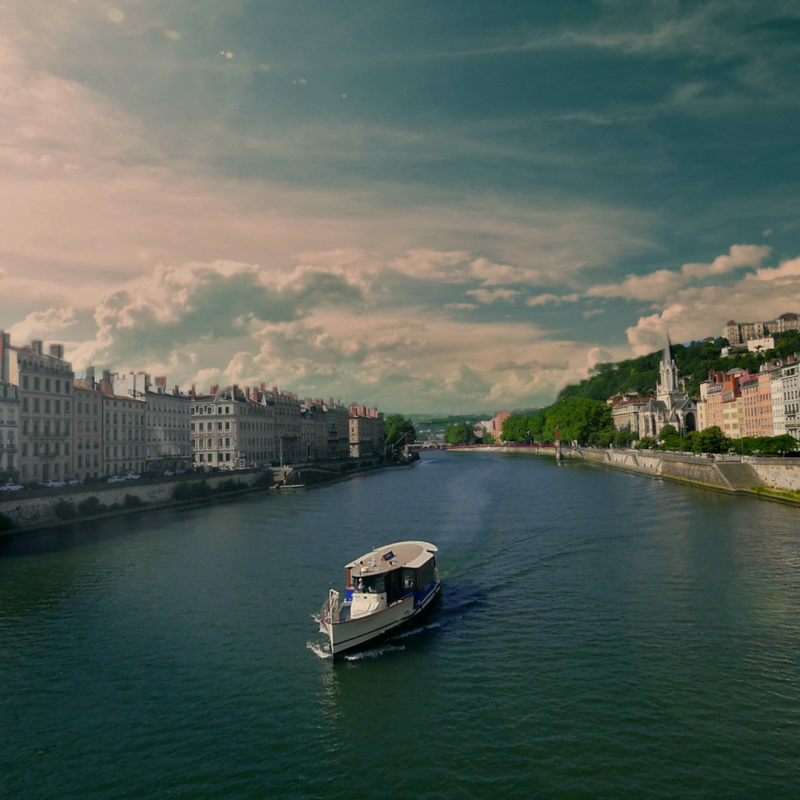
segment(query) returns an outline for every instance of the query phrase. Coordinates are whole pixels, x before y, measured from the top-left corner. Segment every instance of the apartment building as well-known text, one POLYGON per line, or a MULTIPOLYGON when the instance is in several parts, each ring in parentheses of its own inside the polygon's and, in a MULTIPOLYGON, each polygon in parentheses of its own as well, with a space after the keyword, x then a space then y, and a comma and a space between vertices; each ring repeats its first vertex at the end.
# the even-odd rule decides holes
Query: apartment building
POLYGON ((117 393, 143 400, 145 405, 145 470, 150 473, 189 467, 193 462, 191 431, 191 397, 180 392, 177 385, 170 392, 167 388, 167 378, 163 375, 152 381, 146 372, 130 372, 117 377, 115 384, 117 393))
POLYGON ((0 380, 0 483, 17 480, 18 457, 19 449, 19 402, 17 386, 0 380))
POLYGON ((350 452, 350 456, 354 458, 382 452, 385 440, 383 414, 374 409, 356 405, 352 405, 349 410, 350 452))
POLYGON ((145 471, 146 455, 146 405, 144 399, 136 393, 132 394, 127 393, 125 381, 118 375, 105 369, 100 387, 103 395, 103 431, 105 475, 117 475, 133 472, 140 474, 145 471))
POLYGON ((268 395, 255 388, 242 389, 234 385, 220 389, 215 385, 208 394, 198 396, 194 390, 191 405, 191 437, 195 465, 199 467, 237 468, 275 460, 276 425, 275 420, 275 404, 268 395))
POLYGON ((800 441, 800 415, 798 411, 800 404, 800 365, 793 357, 790 362, 777 369, 771 382, 772 408, 774 435, 779 436, 787 433, 800 441))
POLYGON ((17 385, 20 404, 20 482, 27 483, 70 479, 74 474, 72 430, 73 406, 73 373, 71 364, 63 359, 63 345, 51 344, 48 353, 44 353, 42 341, 36 340, 27 346, 12 348, 16 357, 10 359, 11 382, 17 385))
POLYGON ((105 475, 103 437, 103 393, 99 388, 95 388, 93 377, 87 379, 75 381, 74 390, 75 417, 74 422, 74 443, 75 475, 81 479, 96 478, 105 475))

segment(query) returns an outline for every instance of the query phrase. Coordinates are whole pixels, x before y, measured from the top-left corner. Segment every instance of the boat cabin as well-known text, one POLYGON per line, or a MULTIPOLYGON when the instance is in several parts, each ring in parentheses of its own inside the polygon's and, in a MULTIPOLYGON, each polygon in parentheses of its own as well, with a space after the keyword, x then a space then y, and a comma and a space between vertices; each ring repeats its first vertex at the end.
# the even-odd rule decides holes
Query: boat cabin
POLYGON ((385 604, 390 605, 408 595, 423 590, 434 577, 436 565, 435 553, 438 548, 425 542, 404 542, 380 548, 362 557, 346 566, 346 599, 359 605, 365 604, 373 610, 380 604, 377 595, 385 595, 385 604))

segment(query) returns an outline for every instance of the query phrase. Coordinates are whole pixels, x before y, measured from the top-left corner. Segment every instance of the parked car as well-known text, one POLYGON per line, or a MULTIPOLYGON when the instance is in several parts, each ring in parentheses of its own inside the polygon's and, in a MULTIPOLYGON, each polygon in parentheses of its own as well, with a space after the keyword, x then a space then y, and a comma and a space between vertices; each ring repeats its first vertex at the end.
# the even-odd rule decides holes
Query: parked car
POLYGON ((107 481, 108 483, 123 482, 127 479, 123 476, 116 475, 108 478, 107 481))
POLYGON ((186 470, 181 468, 178 468, 174 471, 176 475, 180 475, 185 474, 186 470))
POLYGON ((23 486, 9 481, 9 482, 3 485, 0 485, 0 491, 18 491, 23 489, 23 486))
POLYGON ((165 470, 162 474, 166 477, 170 477, 175 475, 174 471, 170 470, 165 470))
POLYGON ((43 487, 50 488, 58 488, 66 486, 66 482, 59 480, 49 480, 41 484, 43 487))
POLYGON ((141 476, 138 474, 133 472, 129 472, 123 477, 128 480, 132 480, 139 479, 141 476))
POLYGON ((79 477, 74 477, 68 481, 68 485, 73 486, 81 485, 82 481, 79 477))

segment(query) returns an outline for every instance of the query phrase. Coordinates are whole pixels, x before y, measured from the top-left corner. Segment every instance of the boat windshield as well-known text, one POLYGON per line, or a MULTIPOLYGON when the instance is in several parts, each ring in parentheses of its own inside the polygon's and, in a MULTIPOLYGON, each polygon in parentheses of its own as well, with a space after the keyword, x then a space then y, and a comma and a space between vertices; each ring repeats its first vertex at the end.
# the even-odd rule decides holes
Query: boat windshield
POLYGON ((356 592, 372 594, 373 593, 383 593, 386 591, 385 586, 385 577, 382 573, 381 575, 358 577, 354 578, 354 588, 356 592))

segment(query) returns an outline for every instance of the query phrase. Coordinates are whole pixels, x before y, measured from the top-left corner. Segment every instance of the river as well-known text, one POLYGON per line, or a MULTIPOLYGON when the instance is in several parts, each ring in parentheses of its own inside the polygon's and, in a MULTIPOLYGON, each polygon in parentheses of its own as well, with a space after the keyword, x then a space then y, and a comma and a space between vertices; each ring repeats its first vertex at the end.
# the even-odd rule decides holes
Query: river
POLYGON ((800 786, 800 511, 777 504, 729 496, 582 464, 556 465, 551 458, 500 454, 426 454, 415 467, 379 471, 291 496, 269 493, 198 509, 149 513, 0 542, 0 795, 4 800, 180 798, 557 798, 796 798, 800 786), (425 625, 336 666, 322 656, 322 640, 313 619, 331 586, 342 589, 344 563, 374 547, 412 537, 438 545, 443 598, 425 625))

